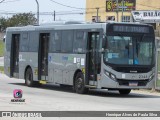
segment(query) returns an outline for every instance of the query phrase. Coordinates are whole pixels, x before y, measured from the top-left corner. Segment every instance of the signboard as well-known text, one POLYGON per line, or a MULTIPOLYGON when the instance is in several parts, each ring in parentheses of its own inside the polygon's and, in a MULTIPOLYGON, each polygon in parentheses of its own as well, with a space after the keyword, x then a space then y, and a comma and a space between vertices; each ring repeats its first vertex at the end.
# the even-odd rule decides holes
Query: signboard
POLYGON ((118 32, 129 32, 142 33, 149 33, 149 27, 139 26, 130 26, 122 25, 124 26, 120 25, 116 25, 114 26, 113 27, 113 31, 118 32))
POLYGON ((118 11, 122 11, 122 7, 123 9, 123 11, 130 11, 135 10, 136 2, 136 0, 118 0, 118 7, 117 4, 117 0, 107 0, 106 3, 106 12, 114 12, 118 10, 118 11))
POLYGON ((158 11, 132 11, 132 14, 134 21, 138 22, 151 23, 155 23, 160 22, 160 10, 158 11))
POLYGON ((150 34, 154 34, 154 31, 152 27, 147 25, 142 25, 138 24, 140 25, 134 24, 124 24, 126 23, 122 24, 118 24, 114 23, 115 24, 110 24, 109 27, 108 25, 106 29, 107 33, 113 32, 118 33, 124 33, 122 32, 127 33, 141 33, 139 34, 143 33, 150 34))

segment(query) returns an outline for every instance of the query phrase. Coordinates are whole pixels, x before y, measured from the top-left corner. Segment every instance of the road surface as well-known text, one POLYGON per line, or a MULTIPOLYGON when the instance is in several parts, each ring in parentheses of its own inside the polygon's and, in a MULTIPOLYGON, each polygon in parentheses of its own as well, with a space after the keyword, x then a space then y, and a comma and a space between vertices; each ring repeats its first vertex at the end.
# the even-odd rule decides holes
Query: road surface
POLYGON ((0 57, 0 66, 4 66, 4 57, 0 57))
POLYGON ((134 91, 130 94, 126 96, 121 95, 120 96, 118 92, 111 91, 113 92, 106 91, 104 90, 100 92, 94 91, 90 91, 89 94, 82 95, 74 93, 71 88, 61 88, 58 86, 48 85, 44 85, 40 88, 31 88, 24 85, 24 80, 19 79, 9 78, 3 74, 0 74, 0 111, 160 111, 160 97, 159 93, 152 93, 141 91, 134 91), (24 92, 22 98, 25 99, 25 103, 21 104, 19 104, 11 103, 11 99, 15 99, 13 97, 13 90, 15 90, 16 89, 20 89, 24 92))

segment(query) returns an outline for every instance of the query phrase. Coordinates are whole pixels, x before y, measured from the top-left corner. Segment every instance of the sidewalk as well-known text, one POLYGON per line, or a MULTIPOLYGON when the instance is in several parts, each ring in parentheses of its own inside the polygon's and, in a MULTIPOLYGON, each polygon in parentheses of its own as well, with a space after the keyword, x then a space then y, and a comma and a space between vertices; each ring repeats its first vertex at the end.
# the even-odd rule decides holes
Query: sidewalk
POLYGON ((4 66, 4 57, 0 57, 0 66, 4 66))

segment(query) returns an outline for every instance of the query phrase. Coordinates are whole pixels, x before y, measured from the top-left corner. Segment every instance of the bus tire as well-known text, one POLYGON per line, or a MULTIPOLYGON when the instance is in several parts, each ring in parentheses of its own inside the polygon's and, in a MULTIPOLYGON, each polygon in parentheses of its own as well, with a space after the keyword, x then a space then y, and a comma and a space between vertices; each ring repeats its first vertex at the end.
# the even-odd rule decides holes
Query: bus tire
POLYGON ((25 73, 25 83, 28 87, 32 87, 35 86, 33 79, 33 75, 32 70, 29 66, 29 69, 28 67, 25 73))
POLYGON ((120 89, 119 92, 121 95, 128 95, 131 91, 131 89, 120 89))
POLYGON ((76 93, 80 94, 84 94, 88 92, 88 88, 85 87, 84 78, 84 76, 82 72, 78 72, 75 78, 74 83, 74 89, 76 93))

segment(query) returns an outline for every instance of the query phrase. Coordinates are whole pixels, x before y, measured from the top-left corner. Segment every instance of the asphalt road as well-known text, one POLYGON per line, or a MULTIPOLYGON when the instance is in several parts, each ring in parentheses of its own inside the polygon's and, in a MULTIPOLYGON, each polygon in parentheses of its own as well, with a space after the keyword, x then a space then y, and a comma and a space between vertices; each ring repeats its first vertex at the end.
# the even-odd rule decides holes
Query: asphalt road
POLYGON ((130 94, 126 96, 120 95, 116 92, 109 92, 104 90, 100 92, 91 91, 89 94, 82 95, 74 93, 71 88, 61 88, 58 86, 48 85, 44 85, 40 88, 31 88, 24 85, 24 80, 19 79, 9 78, 3 74, 0 74, 0 111, 15 110, 39 110, 52 111, 79 110, 106 111, 136 111, 140 110, 145 111, 143 110, 151 111, 151 110, 155 111, 159 110, 160 112, 160 97, 159 93, 149 93, 138 91, 134 91, 130 94), (15 89, 21 89, 23 92, 23 99, 25 99, 25 104, 19 104, 21 105, 14 104, 10 102, 13 97, 13 90, 15 89))
POLYGON ((83 95, 77 94, 72 91, 72 88, 61 88, 58 86, 48 85, 44 85, 40 88, 31 88, 24 85, 24 80, 19 79, 9 78, 3 74, 0 74, 0 111, 160 111, 160 93, 152 93, 141 91, 134 91, 130 94, 126 96, 121 95, 120 96, 118 92, 112 91, 105 91, 107 90, 99 91, 91 91, 87 94, 83 95), (25 103, 21 104, 11 103, 11 99, 14 99, 13 94, 13 90, 15 90, 16 89, 21 89, 23 92, 23 97, 21 98, 25 99, 25 103))

